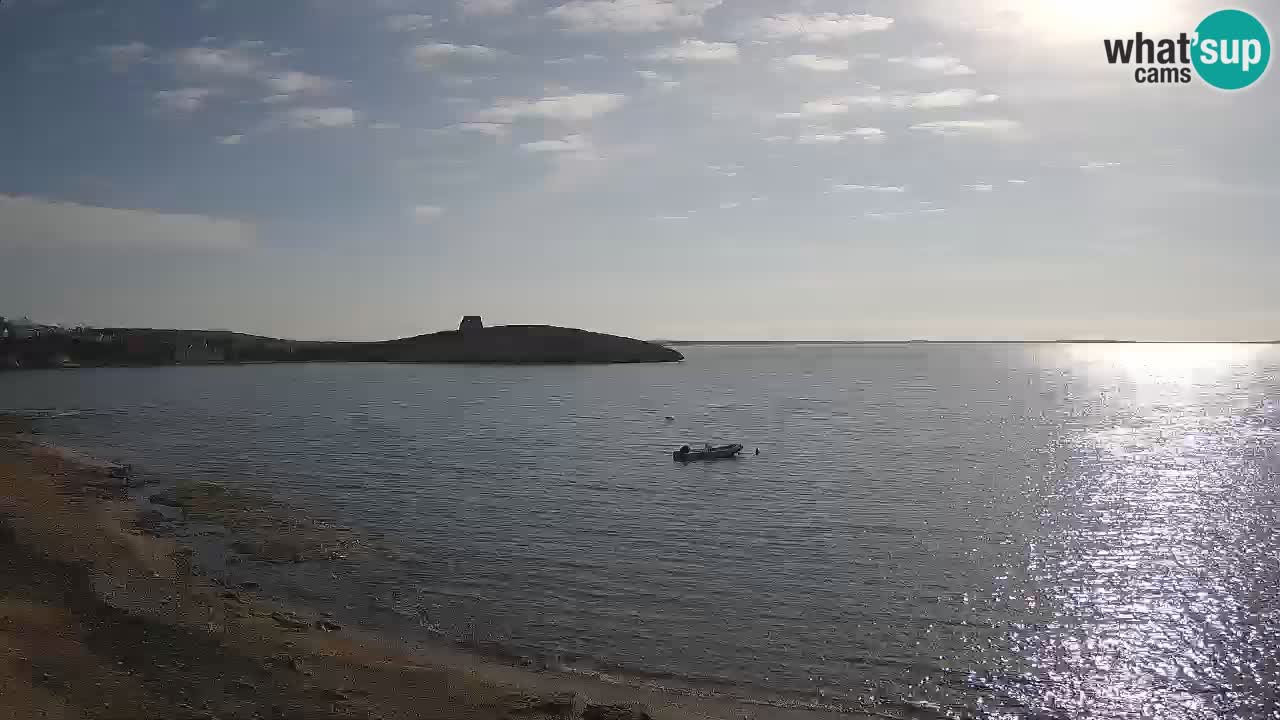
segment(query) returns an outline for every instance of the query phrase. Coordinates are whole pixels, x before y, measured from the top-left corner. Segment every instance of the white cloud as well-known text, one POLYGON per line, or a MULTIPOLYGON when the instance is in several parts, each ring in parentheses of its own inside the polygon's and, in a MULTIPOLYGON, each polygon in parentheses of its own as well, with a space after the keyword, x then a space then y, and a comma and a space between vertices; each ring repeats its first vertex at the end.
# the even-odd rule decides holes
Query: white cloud
POLYGON ((759 19, 753 24, 754 35, 768 39, 801 39, 813 42, 822 42, 846 38, 862 33, 888 30, 894 22, 892 18, 863 14, 843 14, 827 12, 809 15, 801 13, 787 13, 759 19))
POLYGON ((689 215, 668 215, 655 218, 661 221, 680 221, 689 219, 689 215))
POLYGON ((804 145, 815 144, 834 144, 844 142, 847 138, 842 134, 820 133, 800 136, 795 139, 795 143, 804 145))
POLYGON ((649 84, 662 90, 670 90, 680 86, 680 82, 674 80, 667 76, 652 70, 635 70, 636 74, 645 79, 649 84))
POLYGON ((696 28, 702 25, 704 15, 712 9, 719 6, 723 0, 571 0, 548 11, 548 15, 562 22, 571 30, 581 32, 606 32, 637 33, 696 28))
POLYGON ((237 145, 242 143, 244 135, 239 134, 232 134, 234 135, 220 136, 217 138, 217 142, 224 145, 237 145))
POLYGON ((461 122, 450 127, 458 130, 483 134, 499 138, 506 137, 510 132, 510 125, 505 123, 485 122, 461 122))
POLYGON ((999 96, 992 94, 982 94, 972 89, 962 88, 953 88, 935 92, 922 93, 910 96, 906 106, 917 109, 931 109, 964 107, 974 104, 983 104, 997 101, 999 96))
POLYGON ((418 32, 426 30, 432 27, 434 22, 432 16, 424 14, 400 14, 387 17, 384 21, 385 28, 394 32, 418 32))
POLYGON ((0 236, 0 249, 71 250, 236 250, 249 248, 256 243, 256 229, 251 223, 192 214, 165 213, 148 210, 110 208, 24 196, 0 195, 0 224, 5 230, 0 236))
POLYGON ((439 218, 444 212, 444 208, 433 205, 417 205, 412 210, 412 214, 415 221, 421 224, 429 223, 439 218))
POLYGON ((295 94, 313 93, 320 94, 330 92, 336 85, 335 80, 298 71, 286 71, 265 77, 262 81, 279 95, 289 96, 295 94))
POLYGON ((736 63, 739 59, 739 48, 735 43, 723 42, 709 42, 693 39, 686 39, 678 45, 658 49, 647 57, 653 60, 679 63, 702 62, 721 62, 736 63))
POLYGON ((969 190, 976 192, 993 192, 993 185, 986 183, 979 183, 977 184, 966 184, 965 187, 969 190))
POLYGON ((477 16, 500 15, 512 13, 517 5, 517 0, 459 0, 459 7, 463 14, 477 16))
POLYGON ((457 59, 479 61, 490 61, 496 59, 499 55, 498 51, 488 47, 477 45, 458 45, 447 43, 427 43, 410 48, 409 55, 411 64, 420 69, 430 69, 451 59, 457 59))
POLYGON ((1029 181, 1025 179, 1009 179, 1005 182, 1012 184, 1027 184, 1029 181))
POLYGON ((350 107, 299 107, 290 109, 283 113, 283 119, 288 126, 296 129, 335 128, 350 127, 354 125, 357 119, 357 113, 350 107))
POLYGON ((1095 170, 1116 167, 1121 164, 1117 162, 1109 162, 1091 161, 1079 166, 1080 169, 1087 170, 1095 170))
POLYGON ((912 125, 911 129, 924 131, 944 136, 980 134, 1001 135, 1013 133, 1020 128, 1020 124, 1012 120, 1000 118, 979 120, 954 120, 925 122, 912 125))
POLYGON ((273 94, 262 99, 262 102, 268 104, 280 104, 289 102, 294 98, 290 95, 286 94, 273 94))
POLYGON ((949 56, 924 56, 920 57, 894 57, 889 59, 890 63, 908 64, 921 70, 938 73, 948 76, 972 75, 976 72, 971 68, 965 65, 957 58, 949 56))
POLYGON ((150 49, 146 44, 137 41, 126 44, 104 46, 99 48, 99 52, 109 63, 113 72, 125 72, 133 65, 146 59, 150 49))
POLYGON ((508 124, 522 118, 534 118, 565 121, 584 121, 616 110, 626 104, 627 96, 620 94, 585 94, 554 96, 537 99, 513 99, 503 100, 491 107, 475 114, 471 122, 508 124))
POLYGON ((190 87, 171 90, 153 92, 153 99, 162 106, 171 110, 185 112, 193 112, 203 107, 208 98, 213 95, 214 91, 208 88, 196 87, 190 87))
POLYGON ((905 187, 898 186, 865 185, 859 184, 836 184, 831 188, 836 191, 847 192, 857 192, 861 191, 883 193, 901 193, 905 192, 905 187))
POLYGON ((723 210, 734 209, 740 207, 742 203, 734 201, 720 203, 719 208, 723 210))
POLYGON ((378 122, 372 123, 367 126, 372 130, 391 130, 401 128, 400 124, 393 122, 378 122))
POLYGON ((222 49, 205 47, 186 48, 177 52, 177 61, 180 65, 192 70, 204 73, 238 76, 246 76, 255 73, 261 65, 261 60, 250 51, 258 47, 258 43, 243 43, 235 47, 222 49))
POLYGON ((587 53, 580 56, 567 57, 543 60, 545 64, 555 65, 568 64, 589 61, 595 61, 607 59, 604 56, 592 53, 587 53))
POLYGON ((849 69, 850 63, 847 59, 839 58, 826 58, 811 54, 794 54, 784 59, 783 63, 787 66, 801 68, 821 72, 841 72, 849 69))
POLYGON ((900 110, 913 109, 923 110, 966 107, 971 105, 992 103, 999 99, 997 95, 980 93, 976 90, 964 88, 954 88, 934 92, 918 93, 874 94, 824 98, 804 103, 799 112, 778 113, 777 118, 784 119, 810 118, 817 116, 846 114, 855 106, 900 110))
POLYGON ((528 152, 537 153, 582 152, 589 150, 591 144, 586 137, 574 133, 559 140, 546 140, 524 143, 520 147, 528 152))
POLYGON ((859 138, 866 142, 874 143, 883 141, 884 135, 882 129, 870 127, 861 127, 841 132, 828 132, 798 136, 793 140, 798 144, 837 144, 852 138, 859 138))

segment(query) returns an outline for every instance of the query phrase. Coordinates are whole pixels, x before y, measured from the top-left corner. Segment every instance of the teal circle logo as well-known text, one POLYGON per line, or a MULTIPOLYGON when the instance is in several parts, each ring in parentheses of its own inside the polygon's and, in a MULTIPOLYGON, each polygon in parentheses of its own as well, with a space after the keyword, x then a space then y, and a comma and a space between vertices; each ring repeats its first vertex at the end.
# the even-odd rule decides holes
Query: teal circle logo
POLYGON ((1192 60, 1196 71, 1205 82, 1219 89, 1234 90, 1249 86, 1262 76, 1269 62, 1270 44, 1268 33, 1262 23, 1249 13, 1239 10, 1229 9, 1215 12, 1204 18, 1196 28, 1197 38, 1192 60))

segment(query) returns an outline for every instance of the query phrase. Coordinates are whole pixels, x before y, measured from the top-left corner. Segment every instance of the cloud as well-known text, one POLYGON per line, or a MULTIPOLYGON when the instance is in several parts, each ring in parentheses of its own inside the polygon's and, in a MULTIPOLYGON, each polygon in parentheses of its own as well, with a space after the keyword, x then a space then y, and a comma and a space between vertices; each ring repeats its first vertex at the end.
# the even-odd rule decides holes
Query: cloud
POLYGON ((795 143, 805 145, 842 143, 851 138, 859 138, 866 142, 883 142, 884 134, 881 129, 870 127, 860 127, 850 130, 836 133, 832 132, 804 135, 794 138, 795 143))
POLYGON ((261 66, 261 60, 250 51, 260 46, 256 43, 243 43, 238 46, 229 48, 196 47, 179 50, 176 55, 176 60, 180 66, 202 73, 236 76, 246 76, 254 74, 261 66))
POLYGON ((1117 162, 1107 162, 1091 161, 1079 166, 1080 169, 1085 170, 1095 170, 1116 167, 1121 164, 1117 162))
POLYGON ((137 41, 126 44, 104 46, 99 48, 99 54, 108 61, 113 72, 125 72, 133 65, 146 59, 150 50, 149 46, 137 41))
POLYGON ((332 128, 352 127, 357 121, 357 113, 350 107, 299 107, 289 109, 283 113, 282 118, 289 127, 297 129, 332 128))
POLYGON ((720 203, 719 208, 723 210, 734 209, 740 207, 742 203, 735 201, 729 201, 720 203))
POLYGON ((278 94, 272 97, 309 93, 320 94, 330 92, 336 86, 336 82, 331 79, 298 71, 287 71, 263 77, 264 84, 278 94))
POLYGON ((1029 181, 1025 179, 1009 179, 1005 182, 1012 184, 1027 184, 1029 181))
POLYGON ((400 124, 393 122, 377 122, 369 124, 369 129, 374 130, 391 130, 401 128, 400 124))
POLYGON ((675 89, 681 85, 680 81, 676 81, 667 76, 652 70, 635 70, 636 74, 645 79, 647 83, 654 87, 664 91, 675 89))
POLYGON ((240 221, 193 214, 164 213, 148 210, 108 208, 27 196, 0 195, 0 224, 5 230, 0 236, 0 249, 69 250, 240 250, 252 247, 256 242, 256 229, 254 225, 240 221))
POLYGON ((433 17, 425 14, 399 14, 387 17, 383 22, 387 29, 394 32, 418 32, 427 30, 433 26, 433 17))
POLYGON ((687 220, 691 218, 687 215, 666 215, 654 218, 660 221, 678 221, 687 220))
POLYGON ((464 15, 480 16, 501 15, 513 12, 518 0, 459 0, 459 8, 464 15))
POLYGON ((823 42, 848 38, 857 34, 887 30, 895 23, 892 18, 863 14, 843 14, 827 12, 808 15, 801 13, 788 13, 757 19, 753 25, 753 36, 768 39, 799 39, 815 42, 823 42))
POLYGON ((548 11, 548 15, 564 23, 568 29, 579 32, 602 32, 641 33, 665 30, 685 30, 702 26, 704 14, 721 4, 723 0, 572 0, 548 11))
POLYGON ((725 42, 709 42, 693 39, 686 39, 678 45, 660 48, 646 57, 652 60, 680 63, 703 62, 719 62, 736 63, 739 59, 739 48, 735 43, 725 42))
POLYGON ((581 94, 545 97, 540 99, 513 99, 503 100, 491 107, 475 114, 471 122, 509 124, 523 118, 531 118, 564 121, 584 121, 616 110, 626 104, 627 96, 622 94, 585 93, 581 94))
POLYGON ((583 152, 589 150, 591 142, 585 137, 574 133, 559 140, 546 140, 524 143, 520 147, 527 152, 536 153, 583 152))
POLYGON ((957 58, 949 56, 925 56, 921 57, 891 57, 888 62, 898 64, 906 64, 924 71, 939 73, 948 76, 972 75, 976 72, 971 68, 965 65, 957 58))
POLYGON ((409 58, 412 65, 420 69, 429 70, 448 60, 455 59, 478 61, 491 61, 496 59, 500 52, 491 48, 478 45, 458 45, 447 43, 428 43, 412 47, 409 52, 409 58))
POLYGON ((958 120, 936 121, 914 124, 909 128, 944 136, 983 134, 994 135, 1003 135, 1013 133, 1021 127, 1019 123, 1010 119, 996 118, 980 120, 958 120))
POLYGON ((978 184, 967 184, 963 187, 975 192, 993 192, 993 185, 985 183, 980 183, 978 184))
POLYGON ((789 67, 801 68, 821 72, 841 72, 849 69, 850 63, 847 59, 839 58, 826 58, 811 54, 794 54, 784 59, 783 64, 789 67))
POLYGON ((592 53, 587 53, 580 56, 557 58, 544 60, 544 64, 555 65, 568 64, 589 61, 595 61, 607 59, 604 56, 592 53))
POLYGON ((183 112, 193 112, 201 108, 209 97, 213 95, 214 91, 208 88, 196 87, 189 87, 172 90, 158 91, 152 94, 154 100, 166 109, 183 112))
POLYGON ((899 186, 866 185, 858 184, 837 184, 832 186, 832 190, 843 192, 861 192, 892 193, 901 193, 905 192, 905 187, 899 186))
POLYGON ((799 112, 786 112, 775 116, 781 119, 794 119, 828 115, 846 114, 855 106, 903 110, 912 109, 923 110, 965 107, 976 104, 985 104, 997 101, 999 97, 993 94, 984 94, 972 89, 962 88, 953 88, 934 92, 918 93, 873 94, 824 98, 804 103, 799 112))
POLYGON ((467 132, 473 132, 488 135, 494 137, 503 138, 510 134, 510 125, 506 123, 484 122, 462 122, 451 126, 451 128, 467 132))
POLYGON ((931 109, 964 107, 969 105, 990 103, 998 100, 998 96, 993 94, 982 94, 975 90, 964 88, 953 88, 935 92, 922 93, 910 96, 906 103, 908 107, 916 109, 931 109))
POLYGON ((241 134, 232 134, 234 135, 220 136, 217 138, 217 142, 224 145, 236 145, 241 144, 244 136, 241 134))
POLYGON ((412 214, 415 221, 420 224, 426 224, 434 221, 443 215, 444 209, 441 207, 433 205, 417 205, 412 210, 412 214))

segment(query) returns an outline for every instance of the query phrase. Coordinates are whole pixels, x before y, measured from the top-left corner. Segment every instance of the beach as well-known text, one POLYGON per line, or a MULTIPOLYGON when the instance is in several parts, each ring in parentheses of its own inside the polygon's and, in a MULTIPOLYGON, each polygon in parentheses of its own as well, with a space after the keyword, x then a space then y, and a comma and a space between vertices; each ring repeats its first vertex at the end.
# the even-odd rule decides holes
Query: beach
MULTIPOLYGON (((519 667, 446 647, 409 647, 398 640, 340 624, 304 608, 283 606, 257 594, 253 582, 231 583, 192 559, 206 551, 194 549, 190 539, 201 536, 148 516, 125 479, 113 477, 109 467, 40 441, 28 419, 4 416, 0 424, 0 616, 0 716, 18 718, 448 718, 581 717, 589 719, 731 717, 829 717, 834 715, 662 692, 591 677, 519 667)), ((325 562, 308 553, 308 535, 290 546, 234 539, 246 510, 228 502, 219 514, 230 528, 200 532, 267 554, 288 553, 287 562, 325 562)))

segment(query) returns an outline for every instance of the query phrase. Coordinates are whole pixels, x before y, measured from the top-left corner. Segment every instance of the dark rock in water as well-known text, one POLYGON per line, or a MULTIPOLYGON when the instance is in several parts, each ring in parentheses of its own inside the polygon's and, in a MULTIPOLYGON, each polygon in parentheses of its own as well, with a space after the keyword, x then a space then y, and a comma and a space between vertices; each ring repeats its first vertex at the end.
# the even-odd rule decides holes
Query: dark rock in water
POLYGON ((645 711, 624 705, 596 705, 588 704, 582 714, 582 720, 653 720, 651 716, 645 711))
POLYGON ((309 629, 312 625, 294 614, 276 611, 271 614, 271 618, 284 627, 301 630, 309 629))
POLYGON ((177 508, 181 508, 185 506, 183 502, 172 493, 161 492, 151 495, 148 499, 152 504, 177 508))

